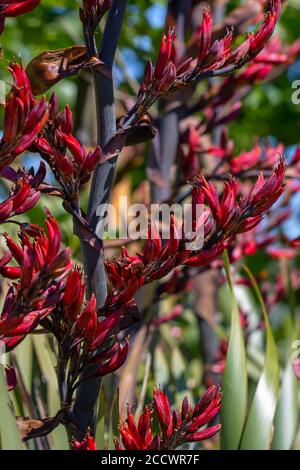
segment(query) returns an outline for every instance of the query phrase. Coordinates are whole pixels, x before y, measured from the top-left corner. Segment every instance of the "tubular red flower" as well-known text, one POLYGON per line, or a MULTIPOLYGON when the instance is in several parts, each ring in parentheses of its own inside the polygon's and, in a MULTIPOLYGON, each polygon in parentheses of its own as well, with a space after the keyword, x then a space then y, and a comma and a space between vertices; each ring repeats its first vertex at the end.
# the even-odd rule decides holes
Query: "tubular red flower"
POLYGON ((9 367, 5 367, 5 372, 8 389, 8 391, 12 391, 17 385, 17 378, 15 370, 13 366, 9 367))
POLYGON ((71 443, 73 450, 81 450, 96 451, 97 449, 94 437, 91 436, 90 432, 89 430, 81 442, 79 441, 74 438, 71 441, 71 443))
POLYGON ((99 146, 94 150, 87 150, 72 134, 73 123, 71 114, 68 107, 60 113, 57 112, 57 105, 55 96, 53 96, 50 107, 50 119, 47 124, 47 132, 35 141, 36 148, 42 155, 50 165, 58 182, 64 187, 67 194, 68 199, 73 201, 73 198, 78 196, 78 189, 89 180, 91 174, 101 159, 102 152, 99 146))
MULTIPOLYGON (((130 302, 136 292, 141 286, 154 280, 163 278, 179 265, 198 266, 207 266, 220 256, 237 234, 251 230, 258 225, 264 214, 281 195, 284 188, 284 178, 285 168, 283 160, 281 160, 273 175, 266 180, 261 176, 248 195, 237 199, 238 183, 232 176, 224 183, 223 192, 219 194, 214 184, 206 180, 202 175, 195 177, 192 181, 193 188, 192 209, 192 225, 194 229, 203 227, 201 248, 187 248, 187 243, 191 241, 186 237, 184 227, 179 231, 174 218, 170 219, 169 239, 162 245, 161 236, 151 223, 148 232, 148 239, 145 244, 143 253, 131 257, 124 249, 121 258, 106 262, 107 274, 113 286, 112 290, 108 297, 108 302, 117 306, 130 302), (196 219, 197 211, 195 210, 197 204, 205 205, 202 215, 196 219)), ((273 158, 270 153, 270 163, 273 158)))
POLYGON ((157 388, 155 388, 153 393, 154 403, 161 430, 164 436, 170 438, 172 434, 173 430, 172 415, 170 406, 169 401, 165 393, 157 388))
POLYGON ((211 45, 212 33, 212 26, 213 24, 210 9, 205 9, 203 12, 203 18, 202 23, 196 32, 196 36, 198 40, 199 44, 198 61, 201 62, 205 59, 207 55, 211 45))
POLYGON ((80 8, 80 18, 83 24, 91 28, 94 32, 98 24, 101 20, 105 13, 111 8, 112 0, 83 0, 82 8, 80 8))
POLYGON ((27 173, 23 172, 19 172, 16 179, 15 183, 15 187, 11 191, 10 196, 0 204, 0 223, 4 223, 7 219, 12 217, 23 213, 33 208, 40 199, 39 182, 33 178, 27 173))
POLYGON ((86 290, 81 269, 77 268, 71 271, 67 278, 66 285, 64 291, 63 301, 65 317, 66 321, 74 322, 81 310, 84 299, 85 291, 86 290))
POLYGON ((40 228, 32 243, 26 232, 28 228, 22 227, 20 235, 21 241, 21 246, 17 245, 9 236, 5 235, 7 244, 10 250, 0 262, 2 276, 6 274, 11 275, 11 271, 7 265, 13 257, 19 266, 14 268, 15 278, 19 273, 19 282, 9 289, 3 308, 0 323, 0 334, 8 337, 23 336, 33 331, 42 320, 51 313, 63 297, 64 279, 71 267, 69 249, 60 250, 60 235, 57 223, 49 213, 46 222, 48 235, 40 228))
POLYGON ((164 77, 167 67, 170 63, 172 58, 174 55, 174 46, 173 44, 176 37, 174 31, 175 30, 169 30, 168 33, 163 35, 162 39, 159 53, 156 65, 154 72, 154 76, 156 80, 160 80, 164 77))
POLYGON ((194 408, 191 404, 186 396, 182 402, 181 411, 175 410, 172 412, 167 398, 165 393, 155 387, 153 392, 154 402, 154 409, 160 425, 161 433, 153 437, 153 413, 152 408, 146 406, 138 421, 138 425, 135 424, 134 416, 131 408, 128 408, 126 421, 118 426, 121 438, 121 444, 116 440, 116 448, 120 450, 156 450, 175 449, 187 442, 193 442, 203 440, 213 436, 220 430, 221 425, 209 426, 203 430, 198 430, 208 423, 218 412, 220 408, 221 392, 217 387, 212 386, 194 408))
POLYGON ((273 33, 277 22, 280 15, 281 7, 281 0, 270 0, 269 9, 267 13, 264 21, 262 25, 256 33, 250 35, 250 47, 249 52, 252 54, 257 55, 264 47, 267 41, 273 33))
POLYGON ((93 293, 91 297, 84 310, 81 313, 76 322, 76 328, 81 335, 87 340, 94 338, 95 333, 97 329, 97 316, 96 299, 93 293))
POLYGON ((29 12, 35 8, 42 0, 0 0, 0 35, 3 31, 5 18, 8 17, 15 17, 29 12))
MULTIPOLYGON (((126 450, 154 450, 159 449, 159 440, 158 436, 152 437, 152 422, 153 412, 147 405, 144 410, 139 419, 137 427, 134 421, 134 417, 132 411, 128 408, 126 422, 119 425, 119 430, 122 441, 123 447, 126 450)), ((122 449, 118 443, 117 448, 122 449)))
POLYGON ((284 189, 285 164, 283 159, 281 159, 272 176, 267 179, 261 173, 248 196, 243 199, 240 204, 241 207, 244 212, 250 212, 251 217, 261 215, 271 207, 281 195, 284 189))
MULTIPOLYGON (((114 372, 121 367, 124 363, 127 357, 129 349, 129 341, 127 337, 124 344, 118 344, 118 348, 117 351, 112 354, 105 363, 99 365, 98 369, 94 375, 97 376, 103 376, 114 372)), ((101 355, 100 355, 99 359, 102 360, 101 355)))
POLYGON ((217 424, 201 431, 195 433, 189 436, 188 435, 187 441, 190 442, 196 442, 204 440, 212 437, 220 431, 221 427, 221 425, 219 424, 217 424))
POLYGON ((0 143, 0 170, 8 165, 20 154, 32 145, 46 123, 48 118, 48 106, 44 97, 40 101, 34 100, 28 79, 24 70, 19 64, 11 64, 8 70, 12 73, 14 81, 11 91, 6 101, 3 122, 3 136, 0 143))

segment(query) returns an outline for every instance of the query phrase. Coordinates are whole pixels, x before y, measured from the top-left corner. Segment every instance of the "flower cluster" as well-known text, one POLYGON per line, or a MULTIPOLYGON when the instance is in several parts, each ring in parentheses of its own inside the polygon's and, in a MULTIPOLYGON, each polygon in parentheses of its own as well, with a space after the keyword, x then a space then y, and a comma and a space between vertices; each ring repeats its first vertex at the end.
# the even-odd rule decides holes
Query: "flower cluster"
POLYGON ((280 157, 284 152, 284 146, 280 143, 274 146, 272 146, 268 143, 264 146, 257 142, 255 144, 249 151, 243 152, 237 155, 234 154, 235 148, 234 142, 228 138, 228 133, 224 130, 222 133, 220 146, 215 146, 207 149, 207 152, 221 160, 220 161, 216 175, 224 174, 224 167, 226 164, 226 171, 230 171, 234 175, 241 175, 245 178, 249 170, 260 170, 262 171, 273 168, 279 161, 280 157))
MULTIPOLYGON (((176 409, 172 412, 168 398, 165 392, 158 388, 154 388, 153 395, 153 401, 150 405, 146 405, 136 424, 132 407, 128 407, 126 420, 119 425, 120 440, 115 438, 115 446, 117 450, 173 450, 181 446, 186 443, 197 442, 210 438, 219 432, 221 425, 217 424, 210 426, 209 424, 217 415, 221 408, 221 404, 222 394, 219 388, 213 385, 206 392, 196 405, 192 406, 189 401, 188 396, 184 398, 180 411, 176 409), (160 430, 159 434, 155 434, 153 430, 153 418, 154 412, 156 416, 159 424, 160 430)), ((74 450, 97 450, 94 438, 93 438, 89 431, 81 442, 73 438, 71 442, 74 450)))
POLYGON ((7 352, 15 347, 30 333, 40 325, 56 337, 65 362, 67 378, 66 394, 63 398, 65 402, 71 403, 73 395, 80 380, 80 375, 87 363, 92 364, 92 376, 101 376, 114 372, 124 363, 128 353, 128 339, 120 340, 116 337, 122 328, 122 322, 127 306, 116 308, 113 304, 99 312, 96 307, 96 300, 93 294, 89 300, 85 300, 86 287, 82 270, 72 266, 69 249, 60 249, 61 238, 57 221, 49 213, 46 220, 47 232, 37 226, 24 224, 20 224, 20 246, 8 234, 4 234, 8 250, 0 261, 0 275, 17 282, 10 287, 6 296, 0 321, 0 339, 5 343, 7 352), (14 260, 14 266, 9 263, 14 260))
POLYGON ((61 300, 57 305, 53 313, 47 320, 47 328, 53 332, 62 348, 65 358, 70 358, 69 382, 75 389, 74 385, 83 367, 87 363, 92 363, 94 367, 93 376, 102 376, 112 372, 119 368, 124 362, 127 356, 128 350, 128 339, 123 342, 118 341, 117 336, 121 328, 122 309, 114 309, 105 317, 99 318, 99 312, 96 307, 96 300, 93 294, 87 302, 85 299, 86 288, 82 271, 76 267, 68 274, 61 300))
POLYGON ((44 179, 46 171, 45 166, 41 164, 35 176, 31 172, 19 171, 17 172, 11 168, 7 168, 2 171, 2 176, 15 183, 13 188, 11 189, 9 197, 0 204, 0 223, 3 223, 13 216, 21 214, 29 210, 36 205, 40 198, 41 191, 40 193, 39 187, 44 179))
POLYGON ((233 47, 233 32, 229 31, 223 38, 212 41, 213 25, 212 16, 209 9, 204 9, 202 23, 195 33, 194 41, 198 48, 197 58, 188 57, 182 64, 176 64, 176 54, 174 43, 176 37, 174 30, 170 30, 167 34, 163 36, 157 61, 155 67, 150 60, 146 66, 136 108, 144 111, 150 107, 160 94, 174 91, 203 78, 219 75, 225 75, 239 68, 261 52, 274 30, 280 14, 281 0, 271 0, 265 20, 255 33, 250 33, 247 39, 236 48, 233 47))
POLYGON ((8 250, 0 261, 2 276, 19 281, 9 288, 4 304, 0 322, 0 338, 11 345, 18 344, 26 335, 35 329, 42 319, 46 318, 54 309, 58 301, 62 298, 66 275, 71 266, 69 249, 60 250, 60 233, 57 221, 49 214, 46 221, 47 233, 39 227, 25 224, 21 225, 20 237, 21 245, 17 244, 8 234, 4 234, 8 250), (9 263, 13 258, 18 266, 10 266, 9 263))
POLYGON ((74 438, 71 441, 72 446, 73 450, 85 450, 93 451, 97 450, 95 441, 93 437, 91 436, 90 432, 88 432, 82 441, 79 441, 74 438))
POLYGON ((216 186, 201 176, 195 177, 193 181, 193 215, 198 204, 206 206, 199 220, 193 220, 193 226, 203 226, 203 245, 201 249, 187 249, 187 242, 192 242, 185 233, 184 226, 180 232, 175 219, 171 218, 170 238, 163 243, 159 232, 150 226, 149 237, 145 244, 143 252, 134 256, 130 256, 124 247, 122 257, 106 263, 106 267, 109 278, 114 287, 106 300, 110 303, 118 305, 128 302, 142 285, 164 277, 179 265, 194 266, 206 266, 220 256, 235 235, 249 231, 258 225, 266 211, 270 208, 283 192, 285 167, 282 159, 273 174, 267 179, 260 175, 249 193, 244 196, 237 202, 237 182, 232 178, 224 184, 223 194, 219 196, 216 186))
POLYGON ((66 199, 71 201, 77 198, 80 187, 88 181, 92 172, 101 159, 102 153, 99 146, 94 150, 88 150, 72 135, 73 125, 72 112, 68 106, 62 111, 58 113, 58 103, 55 95, 52 95, 49 104, 49 118, 42 135, 35 140, 35 148, 49 164, 57 180, 62 186, 64 190, 66 199))
POLYGON ((194 406, 191 405, 187 397, 185 397, 182 403, 181 411, 175 410, 172 412, 167 396, 162 390, 155 388, 153 394, 153 407, 159 423, 160 430, 160 434, 153 436, 152 421, 153 409, 147 405, 140 417, 137 427, 134 421, 134 417, 132 412, 129 408, 126 423, 120 424, 119 429, 122 445, 118 443, 116 448, 130 450, 156 450, 175 449, 187 442, 197 442, 214 436, 220 429, 220 424, 206 427, 204 430, 199 430, 213 420, 220 410, 222 394, 216 386, 211 386, 198 403, 194 406))
POLYGON ((0 144, 0 170, 8 165, 19 155, 31 146, 43 128, 48 118, 48 106, 45 97, 38 101, 33 97, 29 81, 22 66, 15 64, 11 64, 9 70, 12 74, 14 82, 10 93, 7 98, 4 111, 3 128, 3 135, 0 144))
POLYGON ((15 17, 29 12, 35 8, 42 0, 0 0, 0 34, 2 34, 4 27, 5 18, 10 17, 15 17))
POLYGON ((112 1, 110 0, 83 0, 83 4, 79 11, 81 21, 88 29, 91 34, 93 34, 102 18, 106 12, 110 9, 112 1))

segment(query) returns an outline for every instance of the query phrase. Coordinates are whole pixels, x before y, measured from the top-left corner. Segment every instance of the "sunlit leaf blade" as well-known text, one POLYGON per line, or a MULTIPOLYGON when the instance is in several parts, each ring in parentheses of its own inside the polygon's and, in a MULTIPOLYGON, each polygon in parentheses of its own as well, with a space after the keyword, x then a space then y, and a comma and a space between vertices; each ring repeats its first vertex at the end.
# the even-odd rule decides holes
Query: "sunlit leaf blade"
MULTIPOLYGON (((50 416, 54 416, 60 408, 60 405, 58 391, 57 380, 48 339, 45 335, 33 335, 33 341, 35 350, 42 373, 47 383, 47 401, 50 416)), ((60 425, 54 429, 50 435, 53 440, 53 450, 69 450, 69 442, 66 431, 63 425, 60 425)))
POLYGON ((28 392, 31 393, 32 385, 32 378, 33 356, 33 352, 32 341, 31 336, 28 335, 24 341, 16 348, 15 352, 16 356, 22 375, 23 380, 25 385, 28 392))
POLYGON ((221 448, 225 450, 234 450, 238 449, 246 417, 247 401, 247 380, 246 357, 244 339, 240 321, 238 308, 234 292, 233 284, 230 272, 230 265, 227 253, 224 254, 224 262, 229 286, 232 299, 231 328, 225 369, 223 376, 222 388, 223 396, 221 414, 221 448))
POLYGON ((0 428, 0 432, 1 450, 26 450, 21 440, 17 426, 15 417, 12 411, 7 386, 6 380, 4 372, 3 366, 0 365, 0 393, 1 411, 0 428))
POLYGON ((101 388, 97 418, 96 432, 95 435, 96 445, 98 450, 104 450, 105 438, 105 399, 104 392, 103 388, 101 388))
POLYGON ((289 361, 283 373, 282 378, 280 396, 276 412, 274 424, 274 435, 272 445, 272 450, 291 450, 297 430, 299 414, 298 409, 298 389, 299 387, 297 379, 290 360, 289 361))
POLYGON ((118 436, 119 414, 119 389, 117 389, 114 398, 111 410, 110 416, 109 437, 108 449, 113 451, 114 447, 114 438, 118 436))
POLYGON ((249 269, 245 266, 244 268, 248 274, 261 306, 266 327, 266 349, 264 365, 254 396, 250 409, 241 442, 240 448, 244 450, 268 450, 271 446, 273 424, 279 392, 279 365, 276 345, 273 336, 267 313, 257 284, 249 269))

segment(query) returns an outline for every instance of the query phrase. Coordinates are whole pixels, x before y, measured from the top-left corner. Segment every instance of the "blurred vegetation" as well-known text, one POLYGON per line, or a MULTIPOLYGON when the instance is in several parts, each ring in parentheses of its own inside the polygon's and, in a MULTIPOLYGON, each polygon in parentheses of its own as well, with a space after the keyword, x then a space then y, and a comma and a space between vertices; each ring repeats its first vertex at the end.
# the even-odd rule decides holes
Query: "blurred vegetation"
MULTIPOLYGON (((5 43, 0 74, 0 79, 9 83, 10 79, 5 69, 9 60, 21 60, 24 65, 43 50, 56 49, 83 42, 80 23, 78 19, 78 6, 81 1, 67 0, 42 0, 41 5, 29 14, 8 20, 5 29, 5 43)), ((255 86, 244 102, 241 115, 229 128, 231 138, 236 142, 238 150, 252 147, 254 137, 271 136, 289 146, 299 143, 300 115, 300 106, 293 105, 291 101, 292 90, 291 85, 292 81, 300 78, 300 61, 291 66, 287 72, 271 83, 255 86)), ((155 350, 153 361, 154 379, 151 375, 149 380, 146 399, 151 399, 151 387, 155 383, 168 384, 171 399, 178 404, 186 393, 198 397, 203 371, 196 320, 192 312, 192 300, 190 295, 186 295, 185 302, 186 314, 175 323, 164 325, 160 330, 159 346, 155 350)), ((140 79, 146 59, 154 57, 160 41, 163 24, 165 0, 130 0, 120 43, 120 52, 127 71, 136 80, 140 79)), ((22 357, 22 369, 29 388, 32 384, 32 376, 37 377, 40 369, 43 373, 43 378, 36 388, 42 393, 47 393, 52 409, 47 411, 53 414, 58 411, 53 398, 57 392, 55 381, 54 364, 47 338, 43 340, 38 335, 34 339, 28 338, 18 350, 17 357, 22 357)), ((73 228, 70 216, 66 214, 58 200, 43 197, 40 204, 21 218, 39 224, 43 219, 43 206, 47 206, 59 221, 61 225, 64 243, 72 248, 75 256, 79 256, 79 241, 72 233, 73 228)), ((299 0, 290 1, 280 22, 280 30, 283 40, 290 43, 299 37, 300 10, 299 0)), ((79 78, 72 78, 64 80, 55 86, 61 109, 65 104, 70 103, 76 117, 76 106, 79 78)), ((245 261, 256 275, 262 270, 269 270, 271 277, 276 275, 278 267, 266 254, 261 252, 245 261)), ((280 321, 281 313, 271 319, 275 326, 275 337, 279 345, 291 340, 291 325, 280 321)), ((263 354, 259 351, 254 359, 250 361, 250 395, 252 395, 263 364, 263 354)), ((230 318, 231 306, 227 288, 223 287, 219 293, 219 310, 226 324, 230 318)), ((67 448, 67 441, 63 430, 58 428, 53 434, 54 448, 67 448)), ((255 307, 253 316, 260 317, 259 307, 249 289, 245 287, 240 292, 241 304, 246 297, 255 307)), ((144 159, 142 158, 139 167, 132 173, 133 183, 135 187, 144 177, 144 159)), ((121 68, 117 66, 115 72, 116 82, 121 89, 127 87, 124 82, 121 68)), ((17 392, 13 392, 14 403, 21 414, 26 413, 17 392)), ((146 365, 143 364, 140 370, 137 397, 141 389, 146 365)), ((36 156, 32 154, 23 161, 32 166, 36 156)), ((289 305, 284 304, 280 307, 288 312, 289 305)), ((284 364, 285 348, 280 358, 284 364)), ((99 430, 103 426, 100 415, 99 430)), ((261 335, 257 343, 262 344, 261 335)))

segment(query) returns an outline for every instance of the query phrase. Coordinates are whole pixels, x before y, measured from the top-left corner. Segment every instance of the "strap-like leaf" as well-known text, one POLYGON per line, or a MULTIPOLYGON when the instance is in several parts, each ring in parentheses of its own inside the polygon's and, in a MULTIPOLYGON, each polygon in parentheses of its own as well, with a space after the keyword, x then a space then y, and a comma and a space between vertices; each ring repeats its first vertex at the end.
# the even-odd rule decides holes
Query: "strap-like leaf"
POLYGON ((288 362, 282 376, 280 397, 279 399, 274 422, 274 435, 272 445, 272 450, 291 450, 297 430, 299 416, 298 405, 298 391, 299 385, 294 371, 292 365, 291 360, 288 360, 288 362))
POLYGON ((0 431, 0 436, 1 444, 0 448, 3 450, 24 450, 25 448, 22 443, 20 435, 17 426, 15 417, 12 411, 4 370, 3 366, 0 365, 0 396, 1 408, 0 431))
POLYGON ((225 368, 223 376, 222 388, 223 396, 221 414, 221 448, 225 450, 234 450, 238 449, 245 422, 247 406, 247 376, 245 347, 242 328, 241 327, 239 313, 231 276, 229 258, 226 252, 223 258, 232 300, 231 329, 225 368))
POLYGON ((264 365, 253 399, 243 435, 240 448, 244 450, 268 450, 271 446, 273 423, 277 404, 279 389, 279 367, 277 351, 269 320, 261 294, 258 286, 254 277, 248 268, 244 266, 253 286, 261 307, 266 327, 266 349, 264 365))

